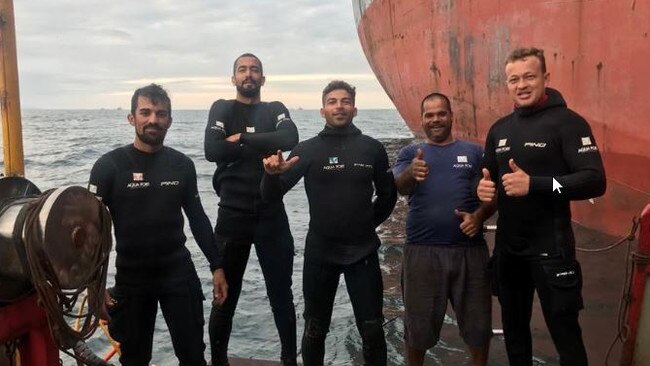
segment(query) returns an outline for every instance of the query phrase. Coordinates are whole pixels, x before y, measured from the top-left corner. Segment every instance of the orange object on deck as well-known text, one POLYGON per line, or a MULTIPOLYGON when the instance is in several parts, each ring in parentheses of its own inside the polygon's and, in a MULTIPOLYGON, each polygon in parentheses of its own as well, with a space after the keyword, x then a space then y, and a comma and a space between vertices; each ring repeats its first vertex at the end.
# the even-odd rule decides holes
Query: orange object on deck
MULTIPOLYGON (((641 365, 635 358, 635 350, 640 346, 639 341, 639 324, 643 314, 644 304, 644 299, 648 298, 645 292, 650 274, 650 204, 648 204, 643 211, 641 217, 638 250, 634 255, 634 270, 632 277, 630 288, 631 298, 627 318, 625 324, 628 331, 623 347, 620 366, 641 365)), ((646 312, 649 307, 647 303, 645 306, 646 312)))
POLYGON ((59 354, 58 349, 48 327, 47 317, 45 311, 37 303, 37 296, 34 294, 26 298, 6 306, 0 307, 0 343, 4 343, 12 341, 18 341, 18 345, 17 349, 20 354, 21 366, 55 366, 59 364, 59 354))

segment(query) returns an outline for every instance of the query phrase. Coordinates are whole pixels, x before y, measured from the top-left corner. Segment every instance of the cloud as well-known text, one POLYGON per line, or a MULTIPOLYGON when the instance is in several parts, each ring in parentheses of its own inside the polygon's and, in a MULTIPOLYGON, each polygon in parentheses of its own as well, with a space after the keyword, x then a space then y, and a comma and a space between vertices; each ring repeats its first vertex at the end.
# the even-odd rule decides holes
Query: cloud
MULTIPOLYGON (((327 82, 336 79, 342 79, 348 81, 370 81, 375 80, 374 74, 289 74, 287 75, 272 75, 266 76, 266 82, 281 83, 298 83, 310 81, 323 81, 327 82)), ((232 89, 231 80, 230 76, 226 77, 213 77, 196 76, 192 77, 169 77, 149 79, 141 79, 127 80, 122 83, 126 84, 135 85, 140 85, 153 82, 163 84, 207 85, 210 84, 227 84, 230 89, 232 89)))
POLYGON ((319 91, 327 81, 337 78, 368 86, 368 93, 377 97, 373 105, 391 107, 390 102, 373 76, 360 47, 354 24, 352 7, 350 0, 298 0, 287 2, 264 0, 163 0, 134 2, 130 0, 59 0, 52 2, 37 0, 22 0, 15 3, 22 100, 24 106, 54 108, 95 108, 129 104, 127 97, 135 87, 155 81, 161 83, 176 95, 177 108, 205 108, 206 100, 231 97, 235 94, 230 81, 233 60, 241 53, 253 52, 262 59, 267 80, 263 97, 279 96, 288 105, 303 105, 305 95, 310 95, 319 101, 319 91))

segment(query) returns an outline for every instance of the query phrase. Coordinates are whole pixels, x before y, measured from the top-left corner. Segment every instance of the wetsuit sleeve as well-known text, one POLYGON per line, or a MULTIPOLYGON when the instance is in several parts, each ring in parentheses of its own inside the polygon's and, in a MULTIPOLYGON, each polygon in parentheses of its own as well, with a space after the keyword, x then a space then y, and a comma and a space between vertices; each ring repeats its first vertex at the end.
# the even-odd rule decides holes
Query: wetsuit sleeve
POLYGON ((395 205, 397 198, 397 192, 392 171, 390 169, 387 154, 382 144, 379 144, 380 150, 378 151, 373 176, 373 181, 375 188, 376 197, 372 205, 375 228, 382 223, 389 217, 395 205))
POLYGON ((298 142, 298 133, 297 128, 291 118, 288 110, 282 103, 278 102, 269 103, 269 113, 273 115, 270 117, 275 125, 275 130, 270 132, 242 133, 240 139, 241 143, 262 153, 273 153, 278 150, 287 151, 292 149, 298 142))
POLYGON ((245 147, 238 143, 230 142, 225 140, 227 136, 228 127, 225 123, 232 123, 229 117, 231 106, 226 100, 218 100, 211 106, 205 131, 204 146, 205 158, 209 161, 219 163, 228 163, 238 160, 243 154, 245 147))
POLYGON ((205 212, 200 199, 197 186, 197 180, 195 168, 193 163, 189 160, 186 176, 187 187, 183 201, 183 209, 188 219, 191 231, 199 247, 209 262, 211 273, 217 269, 222 268, 222 259, 215 243, 210 221, 205 212))
POLYGON ((297 164, 285 173, 278 175, 270 175, 265 172, 260 184, 260 190, 263 201, 272 202, 280 200, 290 189, 294 187, 307 171, 309 166, 308 156, 302 152, 299 144, 291 153, 288 157, 287 160, 297 155, 300 159, 297 164))
POLYGON ((606 178, 601 156, 589 125, 584 119, 576 115, 573 119, 562 125, 560 132, 563 158, 569 172, 566 174, 553 177, 544 177, 530 176, 530 188, 531 192, 553 195, 559 194, 566 199, 573 200, 581 200, 600 196, 604 194, 606 189, 606 178), (553 178, 561 184, 560 193, 553 191, 553 178))
POLYGON ((96 161, 91 171, 88 186, 88 190, 96 196, 101 201, 108 206, 111 201, 111 195, 113 182, 116 172, 116 167, 109 155, 105 155, 96 161))
POLYGON ((476 145, 476 149, 472 152, 475 154, 475 160, 479 164, 474 164, 473 169, 474 178, 471 180, 472 188, 472 197, 479 201, 481 200, 478 198, 477 189, 479 183, 482 178, 482 168, 483 168, 482 164, 484 156, 484 147, 476 145))
POLYGON ((490 129, 486 138, 485 146, 480 166, 478 179, 476 182, 476 187, 482 176, 481 172, 482 168, 487 168, 490 174, 491 181, 497 182, 500 180, 495 178, 499 177, 498 166, 496 158, 496 147, 494 143, 493 133, 493 129, 490 129))

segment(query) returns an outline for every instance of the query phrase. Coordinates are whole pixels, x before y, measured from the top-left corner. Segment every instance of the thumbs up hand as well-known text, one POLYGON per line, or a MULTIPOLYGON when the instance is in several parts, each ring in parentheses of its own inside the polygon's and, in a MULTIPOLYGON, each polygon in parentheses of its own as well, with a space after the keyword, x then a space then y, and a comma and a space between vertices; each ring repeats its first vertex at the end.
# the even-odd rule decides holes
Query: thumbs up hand
POLYGON ((484 180, 491 181, 490 173, 488 169, 487 168, 483 168, 482 171, 482 175, 484 180))
POLYGON ((478 232, 480 223, 476 215, 468 212, 462 211, 458 209, 454 209, 454 214, 462 220, 459 227, 463 233, 469 237, 475 236, 478 232))
POLYGON ((492 202, 496 195, 496 185, 491 179, 489 170, 483 167, 482 172, 483 176, 479 183, 477 190, 477 194, 481 202, 492 202))
POLYGON ((509 159, 509 166, 513 173, 507 173, 502 176, 502 183, 507 196, 518 197, 525 196, 529 193, 530 181, 530 176, 515 163, 514 159, 509 159))
POLYGON ((421 148, 417 148, 416 155, 412 160, 411 167, 411 172, 413 179, 417 182, 421 182, 425 180, 429 172, 428 167, 424 159, 424 153, 421 148))

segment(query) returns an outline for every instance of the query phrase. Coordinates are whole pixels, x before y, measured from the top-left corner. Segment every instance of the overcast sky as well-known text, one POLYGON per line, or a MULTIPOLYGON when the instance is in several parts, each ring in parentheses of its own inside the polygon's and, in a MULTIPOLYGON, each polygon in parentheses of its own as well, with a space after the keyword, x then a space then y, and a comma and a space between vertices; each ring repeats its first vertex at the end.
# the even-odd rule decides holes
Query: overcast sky
POLYGON ((127 108, 133 89, 151 82, 159 82, 170 91, 174 107, 180 109, 207 109, 214 99, 234 97, 234 88, 230 82, 234 58, 245 51, 257 54, 263 62, 267 81, 262 90, 262 100, 281 100, 290 108, 320 108, 320 92, 326 83, 333 78, 341 78, 358 87, 357 107, 362 108, 392 108, 392 104, 374 77, 359 44, 350 0, 124 0, 20 0, 14 2, 16 19, 21 96, 23 108, 127 108))

